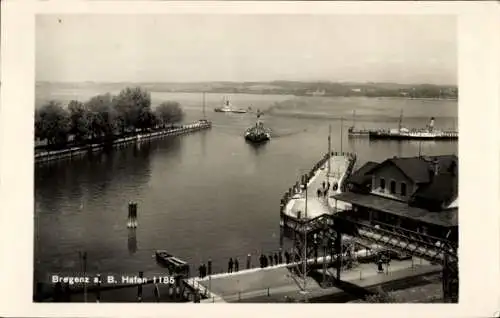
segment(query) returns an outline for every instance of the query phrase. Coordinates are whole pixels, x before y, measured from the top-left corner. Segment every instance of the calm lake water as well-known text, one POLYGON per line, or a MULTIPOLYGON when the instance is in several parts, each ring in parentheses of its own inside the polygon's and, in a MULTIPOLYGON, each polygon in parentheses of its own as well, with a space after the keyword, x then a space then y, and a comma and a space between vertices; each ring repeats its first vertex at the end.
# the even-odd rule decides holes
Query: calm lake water
MULTIPOLYGON (((154 141, 100 155, 40 166, 35 169, 35 276, 40 280, 47 280, 49 274, 57 272, 73 275, 80 270, 78 251, 88 252, 88 271, 95 273, 135 274, 139 271, 160 271, 152 256, 155 249, 163 249, 196 265, 212 257, 216 271, 225 268, 229 257, 239 257, 241 265, 246 254, 277 250, 279 243, 279 201, 284 192, 327 151, 328 125, 332 126, 332 151, 352 151, 358 154, 358 166, 367 161, 380 161, 392 156, 412 156, 421 153, 431 155, 457 153, 458 142, 407 142, 385 141, 370 142, 366 139, 348 139, 346 129, 352 122, 352 110, 356 109, 356 126, 360 128, 396 127, 400 111, 404 109, 404 126, 423 128, 431 116, 436 117, 435 125, 440 128, 457 128, 457 102, 392 99, 300 97, 267 95, 228 95, 235 106, 246 108, 250 106, 264 110, 272 108, 272 114, 263 116, 264 124, 273 130, 275 136, 267 145, 257 148, 245 143, 241 133, 256 120, 252 114, 226 114, 213 112, 213 108, 220 105, 223 94, 207 94, 206 117, 213 121, 213 129, 183 136, 154 141), (138 228, 134 231, 126 229, 127 205, 130 200, 138 202, 138 228), (345 116, 343 139, 340 133, 340 119, 345 116)), ((202 117, 202 95, 189 93, 153 93, 154 105, 166 100, 178 100, 186 110, 186 122, 202 117)), ((85 100, 100 92, 96 91, 60 91, 37 92, 37 105, 48 99, 67 101, 71 99, 85 100)))

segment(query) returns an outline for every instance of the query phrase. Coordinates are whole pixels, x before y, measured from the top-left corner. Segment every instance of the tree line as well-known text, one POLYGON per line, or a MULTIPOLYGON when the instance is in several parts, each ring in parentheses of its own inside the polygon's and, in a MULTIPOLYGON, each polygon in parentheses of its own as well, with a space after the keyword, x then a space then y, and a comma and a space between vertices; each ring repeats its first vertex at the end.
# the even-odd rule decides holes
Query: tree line
POLYGON ((184 118, 184 113, 179 103, 174 101, 161 102, 154 110, 151 106, 151 96, 149 92, 139 87, 128 87, 120 91, 118 95, 113 95, 108 93, 95 96, 84 102, 72 100, 64 108, 61 102, 50 100, 41 107, 35 110, 35 119, 34 123, 35 137, 43 141, 47 140, 47 148, 60 148, 90 143, 111 141, 121 137, 133 135, 140 131, 148 131, 169 128, 184 118))
POLYGON ((444 86, 429 84, 410 85, 383 83, 358 83, 312 82, 276 81, 268 83, 270 87, 257 89, 251 86, 257 83, 245 83, 238 85, 231 83, 212 88, 209 92, 224 93, 242 93, 265 94, 283 94, 299 96, 305 96, 312 95, 315 91, 322 92, 326 96, 342 96, 346 97, 353 96, 380 97, 398 97, 421 98, 445 98, 454 99, 458 98, 458 88, 449 86, 444 86))

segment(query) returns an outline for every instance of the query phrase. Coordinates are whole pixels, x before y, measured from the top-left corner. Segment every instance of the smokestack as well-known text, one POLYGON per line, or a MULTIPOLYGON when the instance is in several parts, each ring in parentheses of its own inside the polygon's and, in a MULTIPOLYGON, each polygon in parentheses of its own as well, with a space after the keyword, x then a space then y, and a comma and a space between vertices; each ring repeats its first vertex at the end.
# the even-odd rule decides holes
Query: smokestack
POLYGON ((433 130, 435 118, 433 117, 431 117, 429 124, 429 130, 433 131, 431 130, 433 130))

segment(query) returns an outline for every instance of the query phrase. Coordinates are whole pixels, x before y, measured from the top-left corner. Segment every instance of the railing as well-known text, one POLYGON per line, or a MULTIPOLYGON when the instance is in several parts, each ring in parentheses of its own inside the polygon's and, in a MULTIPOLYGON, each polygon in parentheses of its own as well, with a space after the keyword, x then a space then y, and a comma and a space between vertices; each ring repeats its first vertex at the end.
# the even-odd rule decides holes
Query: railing
POLYGON ((301 191, 301 185, 308 185, 313 177, 314 177, 320 168, 326 164, 327 160, 334 156, 347 156, 349 159, 349 163, 346 172, 344 173, 343 184, 338 186, 345 185, 348 178, 354 166, 357 157, 355 153, 343 152, 331 152, 330 154, 326 153, 312 168, 308 173, 302 175, 298 181, 293 185, 285 192, 280 201, 280 212, 283 212, 286 206, 293 196, 301 191))
POLYGON ((338 215, 322 215, 310 220, 304 221, 284 215, 282 224, 296 231, 307 232, 316 230, 320 231, 324 229, 325 223, 330 227, 336 223, 339 223, 338 227, 341 227, 340 222, 350 227, 348 234, 361 237, 378 245, 391 247, 400 251, 423 258, 432 262, 443 262, 446 255, 450 263, 458 263, 457 249, 458 251, 458 244, 449 240, 432 236, 391 225, 382 223, 375 225, 360 222, 348 219, 338 215))

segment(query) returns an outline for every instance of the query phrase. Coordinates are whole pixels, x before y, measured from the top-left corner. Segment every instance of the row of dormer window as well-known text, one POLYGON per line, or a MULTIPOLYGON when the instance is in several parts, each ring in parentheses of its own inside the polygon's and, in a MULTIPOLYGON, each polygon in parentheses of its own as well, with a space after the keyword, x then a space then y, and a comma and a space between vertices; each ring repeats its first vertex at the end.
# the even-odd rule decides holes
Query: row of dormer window
MULTIPOLYGON (((397 185, 396 181, 392 180, 391 181, 389 186, 389 190, 391 194, 399 194, 402 196, 406 196, 407 194, 407 186, 405 182, 400 182, 399 193, 397 193, 397 185)), ((386 181, 384 178, 380 178, 380 187, 384 192, 386 188, 386 181)))

